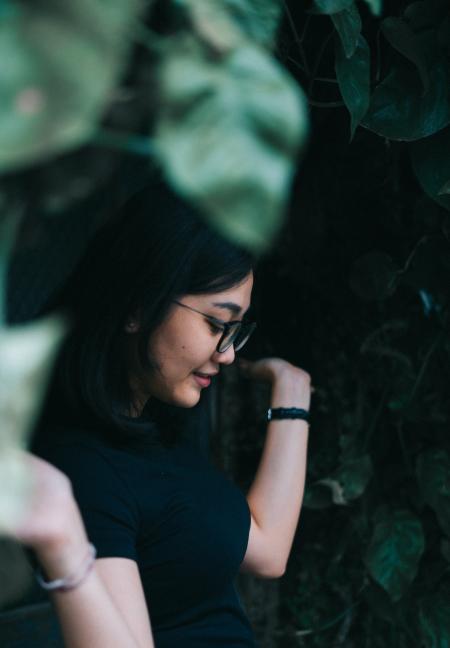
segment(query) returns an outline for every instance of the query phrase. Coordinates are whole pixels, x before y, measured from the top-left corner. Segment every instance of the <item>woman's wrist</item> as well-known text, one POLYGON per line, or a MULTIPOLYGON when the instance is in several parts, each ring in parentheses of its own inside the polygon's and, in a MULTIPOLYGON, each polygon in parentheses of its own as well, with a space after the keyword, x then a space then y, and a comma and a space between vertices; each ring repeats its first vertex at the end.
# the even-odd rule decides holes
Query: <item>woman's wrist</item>
POLYGON ((52 580, 67 577, 77 573, 77 571, 84 562, 89 551, 89 543, 87 537, 76 541, 72 540, 68 540, 66 544, 50 545, 42 548, 36 552, 39 563, 44 571, 47 579, 52 580))
POLYGON ((275 376, 272 386, 271 401, 270 405, 272 408, 281 407, 285 408, 296 407, 304 409, 308 411, 310 406, 311 392, 310 380, 306 378, 307 374, 300 370, 294 370, 282 368, 275 376))
POLYGON ((96 547, 92 543, 88 543, 88 551, 85 556, 83 562, 79 564, 77 568, 63 576, 49 580, 45 580, 40 570, 37 570, 35 575, 41 587, 48 591, 56 591, 63 592, 75 589, 81 585, 88 577, 94 566, 97 553, 96 547))

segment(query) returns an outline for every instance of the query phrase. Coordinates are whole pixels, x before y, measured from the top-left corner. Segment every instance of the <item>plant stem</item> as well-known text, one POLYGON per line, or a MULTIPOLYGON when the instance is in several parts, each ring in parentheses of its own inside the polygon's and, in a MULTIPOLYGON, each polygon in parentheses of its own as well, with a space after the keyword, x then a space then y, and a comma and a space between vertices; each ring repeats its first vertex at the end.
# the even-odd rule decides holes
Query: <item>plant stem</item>
POLYGON ((311 77, 308 89, 308 97, 312 92, 313 86, 315 81, 315 77, 318 70, 325 51, 329 41, 333 35, 335 30, 333 29, 328 35, 322 43, 320 47, 315 61, 313 67, 311 71, 311 77))
POLYGON ((303 47, 303 39, 304 39, 309 20, 309 15, 305 21, 305 25, 301 38, 299 35, 290 11, 287 5, 286 0, 283 0, 283 4, 285 12, 295 40, 298 47, 305 73, 309 76, 309 66, 305 54, 303 47))
POLYGON ((428 364, 433 353, 438 346, 442 339, 447 333, 446 329, 444 327, 433 341, 428 350, 419 371, 412 389, 406 403, 405 407, 411 403, 423 378, 426 368, 428 364))

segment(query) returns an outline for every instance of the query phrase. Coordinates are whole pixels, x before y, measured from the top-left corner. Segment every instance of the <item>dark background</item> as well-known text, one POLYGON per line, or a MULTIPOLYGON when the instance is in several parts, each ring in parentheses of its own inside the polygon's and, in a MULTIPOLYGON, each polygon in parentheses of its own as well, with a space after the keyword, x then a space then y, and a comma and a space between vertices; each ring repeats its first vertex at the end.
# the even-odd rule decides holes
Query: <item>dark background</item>
MULTIPOLYGON (((240 575, 238 587, 263 647, 360 648, 445 647, 450 640, 450 501, 448 288, 450 284, 450 221, 447 204, 427 195, 411 163, 411 143, 359 126, 350 142, 350 118, 336 83, 315 78, 335 79, 334 27, 328 15, 309 15, 296 2, 289 3, 279 32, 277 55, 308 95, 311 123, 309 145, 297 168, 286 225, 258 270, 254 298, 259 328, 241 355, 253 358, 276 354, 309 371, 314 387, 306 494, 300 522, 286 574, 277 581, 262 581, 240 575), (332 479, 345 501, 344 505, 328 485, 317 482, 332 479)), ((32 320, 45 298, 70 271, 93 232, 111 210, 152 172, 152 161, 123 151, 91 146, 7 178, 8 196, 26 196, 26 206, 9 274, 8 317, 11 324, 32 320)), ((260 418, 268 404, 268 390, 248 383, 230 366, 212 397, 209 446, 214 460, 246 490, 253 478, 265 435, 260 418)), ((371 88, 375 87, 403 57, 380 33, 381 19, 400 16, 411 3, 385 2, 382 17, 375 17, 361 1, 362 27, 373 57, 371 88)), ((110 112, 104 120, 139 131, 147 105, 137 103, 133 113, 110 112)), ((426 29, 438 29, 450 19, 444 2, 440 12, 430 13, 426 29)), ((132 86, 146 62, 138 48, 126 81, 132 86)), ((410 60, 404 59, 408 74, 415 68, 410 60)), ((448 49, 442 54, 448 65, 448 49)))

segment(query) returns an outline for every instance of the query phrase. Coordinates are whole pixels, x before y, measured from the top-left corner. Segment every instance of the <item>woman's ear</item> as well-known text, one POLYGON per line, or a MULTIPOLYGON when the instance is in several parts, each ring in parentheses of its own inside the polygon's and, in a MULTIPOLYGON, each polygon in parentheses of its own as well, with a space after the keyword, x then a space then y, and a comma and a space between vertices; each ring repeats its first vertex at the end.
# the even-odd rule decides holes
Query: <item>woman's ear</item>
POLYGON ((125 332, 130 333, 135 333, 139 331, 140 327, 140 309, 138 309, 138 310, 128 317, 124 329, 125 327, 125 332))
POLYGON ((125 327, 125 331, 128 333, 134 333, 138 332, 139 328, 139 323, 133 320, 130 319, 126 321, 125 327))

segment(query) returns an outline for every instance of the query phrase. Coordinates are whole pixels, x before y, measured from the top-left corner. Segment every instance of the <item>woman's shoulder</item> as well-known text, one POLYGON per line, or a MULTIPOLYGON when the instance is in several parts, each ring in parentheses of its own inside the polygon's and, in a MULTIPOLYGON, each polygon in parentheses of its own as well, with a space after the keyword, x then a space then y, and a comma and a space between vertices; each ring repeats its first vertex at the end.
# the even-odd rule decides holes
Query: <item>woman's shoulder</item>
POLYGON ((57 467, 69 478, 76 498, 83 511, 91 509, 109 511, 130 511, 134 519, 138 519, 138 491, 135 486, 141 475, 136 463, 131 466, 132 456, 119 451, 91 432, 83 429, 60 426, 51 426, 35 437, 30 449, 33 453, 57 467))
POLYGON ((153 474, 157 475, 167 460, 166 450, 160 446, 135 442, 126 438, 115 440, 114 435, 108 435, 95 428, 62 424, 53 424, 40 429, 33 439, 30 449, 33 453, 56 466, 69 477, 73 484, 79 484, 79 488, 94 487, 101 490, 108 484, 113 484, 125 495, 140 500, 140 484, 145 484, 153 474))

